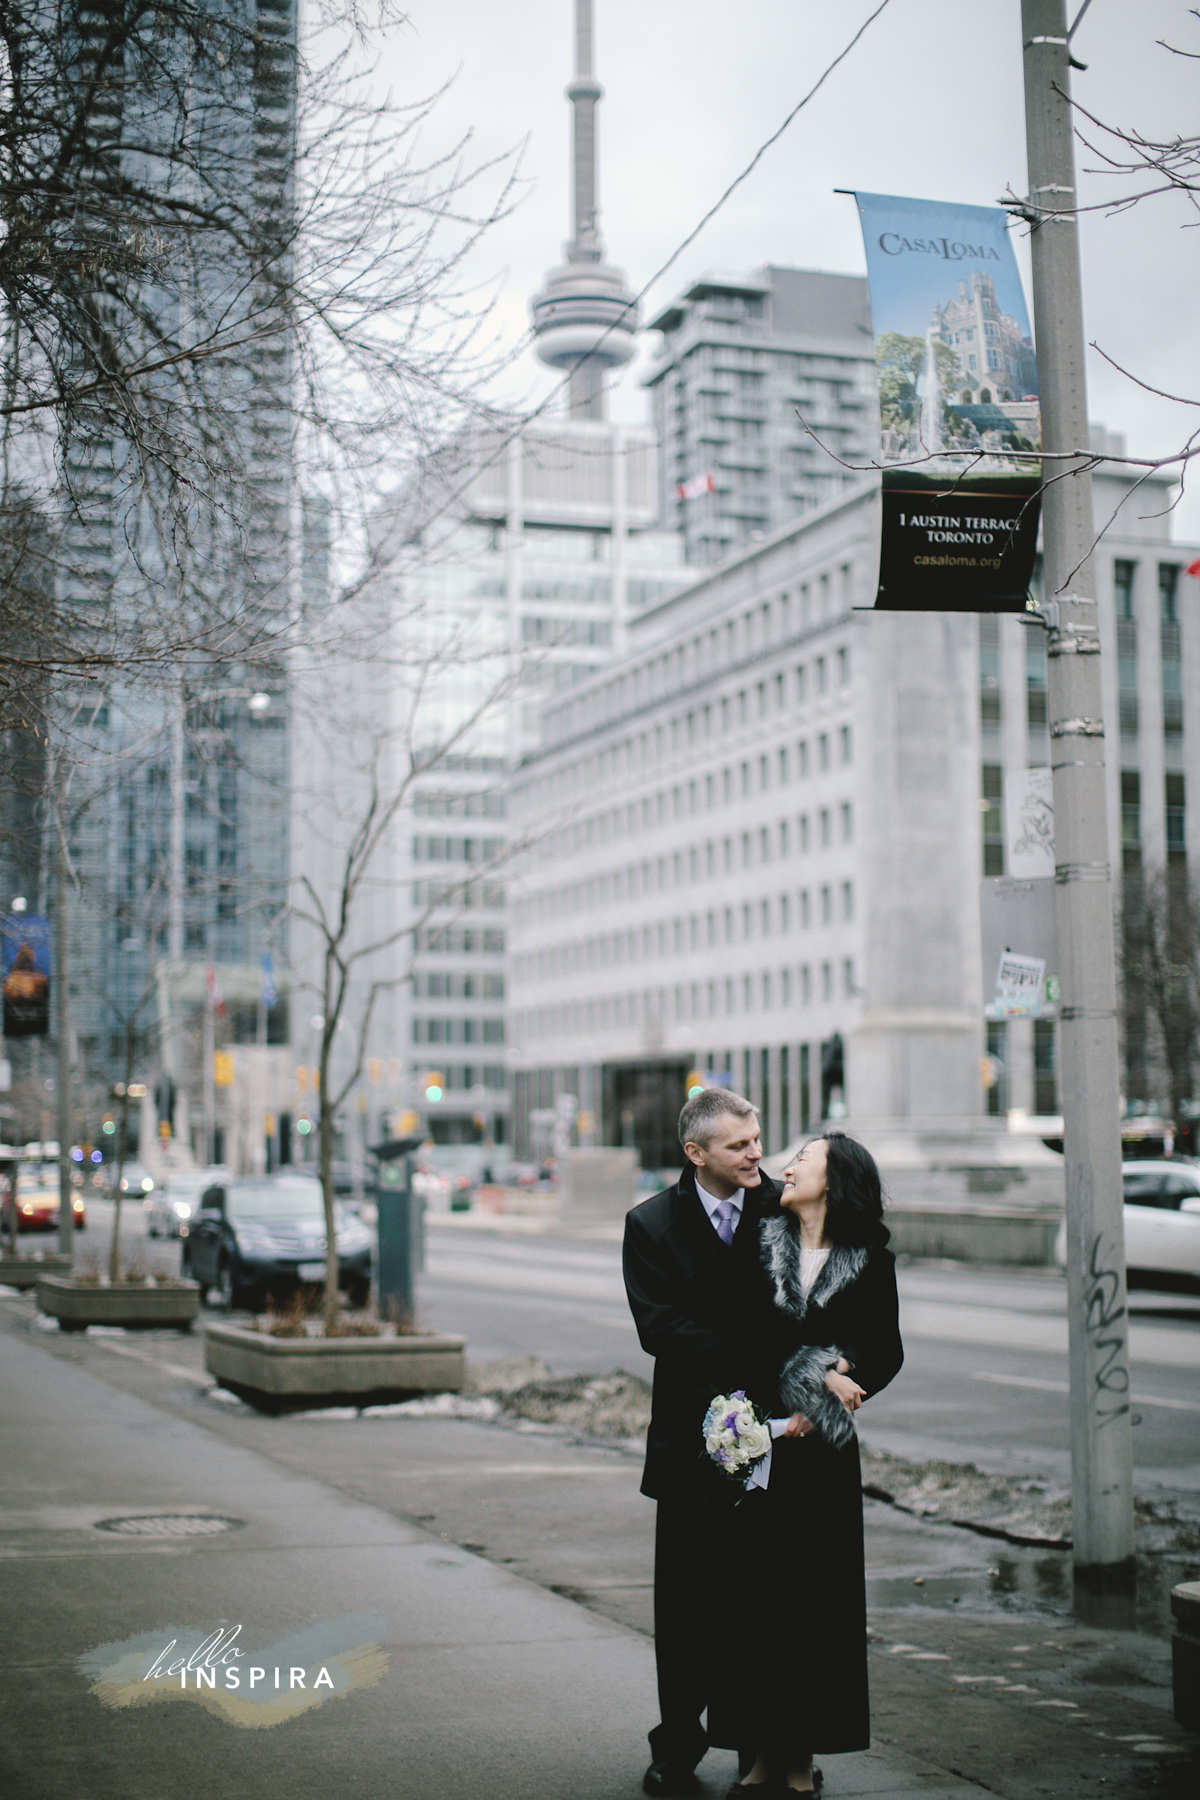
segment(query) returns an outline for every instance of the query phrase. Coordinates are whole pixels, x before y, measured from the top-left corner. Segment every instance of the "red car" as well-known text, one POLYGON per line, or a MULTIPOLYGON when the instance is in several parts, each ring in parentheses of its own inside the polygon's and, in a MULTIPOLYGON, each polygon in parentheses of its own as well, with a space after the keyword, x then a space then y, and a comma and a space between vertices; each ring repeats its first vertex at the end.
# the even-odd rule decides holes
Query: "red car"
MULTIPOLYGON (((19 1171, 17 1178, 17 1232, 57 1230, 59 1219, 59 1192, 57 1171, 19 1171)), ((76 1193, 72 1199, 75 1229, 84 1229, 86 1221, 84 1200, 76 1193)), ((11 1233, 11 1197, 6 1194, 0 1209, 0 1222, 5 1233, 11 1233)))

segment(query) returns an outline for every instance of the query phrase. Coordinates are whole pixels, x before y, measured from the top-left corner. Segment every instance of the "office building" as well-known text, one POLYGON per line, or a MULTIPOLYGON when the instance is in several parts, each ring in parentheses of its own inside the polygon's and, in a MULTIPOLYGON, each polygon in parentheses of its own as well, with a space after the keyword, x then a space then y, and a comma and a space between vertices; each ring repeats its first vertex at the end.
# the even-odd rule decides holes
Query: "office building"
POLYGON ((715 564, 848 491, 862 480, 861 467, 879 452, 874 344, 866 279, 767 265, 748 275, 707 273, 649 322, 662 336, 660 352, 645 378, 650 387, 660 451, 661 523, 683 534, 688 563, 715 564))
MULTIPOLYGON (((822 1119, 844 1116, 889 1152, 896 1169, 921 1167, 925 1192, 966 1188, 966 1164, 1009 1166, 1016 1156, 1003 1113, 1057 1111, 1054 1006, 1036 1020, 986 1020, 979 883, 1006 872, 1005 776, 1048 762, 1044 631, 1012 617, 867 611, 877 579, 877 495, 862 486, 776 533, 631 622, 627 656, 545 711, 542 746, 513 777, 513 828, 533 840, 512 892, 510 1021, 515 1143, 521 1155, 541 1152, 537 1126, 571 1093, 582 1117, 581 1142, 637 1144, 645 1167, 677 1165, 673 1123, 692 1073, 745 1090, 760 1108, 765 1144, 773 1152, 822 1119)), ((1200 718, 1188 717, 1186 672, 1200 656, 1200 621, 1184 571, 1196 552, 1170 542, 1165 477, 1134 491, 1134 477, 1108 463, 1095 477, 1097 520, 1119 514, 1096 551, 1110 744, 1107 772, 1115 866, 1136 847, 1147 866, 1188 854, 1186 799, 1200 779, 1200 718)), ((1125 1033, 1131 1093, 1137 1053, 1125 1033)))

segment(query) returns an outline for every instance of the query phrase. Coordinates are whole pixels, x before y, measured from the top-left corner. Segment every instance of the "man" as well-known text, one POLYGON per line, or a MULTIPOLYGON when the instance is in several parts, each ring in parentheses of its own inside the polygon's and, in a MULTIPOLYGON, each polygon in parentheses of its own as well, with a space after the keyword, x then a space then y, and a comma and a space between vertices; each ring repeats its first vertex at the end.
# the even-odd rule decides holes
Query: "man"
POLYGON ((687 1162, 678 1182, 630 1211, 626 1221, 623 1262, 627 1294, 642 1346, 655 1360, 652 1411, 641 1492, 657 1501, 654 1603, 660 1722, 649 1734, 653 1759, 642 1784, 646 1793, 661 1796, 683 1794, 695 1785, 694 1769, 709 1745, 701 1719, 727 1650, 717 1643, 712 1624, 712 1583, 737 1492, 702 1450, 702 1421, 714 1395, 743 1387, 751 1397, 765 1391, 769 1372, 761 1339, 771 1300, 758 1261, 759 1222, 778 1208, 779 1186, 760 1173, 762 1147, 755 1108, 740 1095, 713 1087, 688 1100, 679 1117, 679 1136, 687 1162))

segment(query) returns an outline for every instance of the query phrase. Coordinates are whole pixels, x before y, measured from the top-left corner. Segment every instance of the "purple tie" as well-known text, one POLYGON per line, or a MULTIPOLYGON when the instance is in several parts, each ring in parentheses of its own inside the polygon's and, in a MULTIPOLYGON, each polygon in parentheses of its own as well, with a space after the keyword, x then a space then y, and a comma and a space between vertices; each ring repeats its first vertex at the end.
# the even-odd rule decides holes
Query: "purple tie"
POLYGON ((734 1222, 736 1210, 731 1200, 724 1200, 716 1207, 717 1229, 721 1240, 728 1246, 732 1245, 735 1227, 734 1222))

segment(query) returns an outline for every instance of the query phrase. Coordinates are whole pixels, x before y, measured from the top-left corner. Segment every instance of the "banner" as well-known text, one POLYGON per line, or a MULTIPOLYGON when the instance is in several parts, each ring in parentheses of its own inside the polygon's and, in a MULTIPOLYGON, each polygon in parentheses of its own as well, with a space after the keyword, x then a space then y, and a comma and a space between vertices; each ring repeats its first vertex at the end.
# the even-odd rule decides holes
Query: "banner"
POLYGON ((1036 552, 1042 465, 1028 455, 1042 448, 1036 362, 1027 311, 1003 209, 856 193, 865 242, 879 386, 882 457, 882 530, 877 608, 985 612, 1024 611, 1036 552))
POLYGON ((6 1038, 49 1034, 49 1018, 51 966, 50 920, 42 915, 10 913, 2 919, 3 1031, 6 1038))

